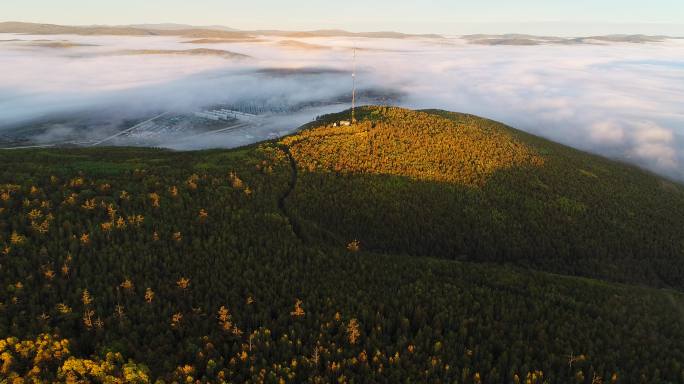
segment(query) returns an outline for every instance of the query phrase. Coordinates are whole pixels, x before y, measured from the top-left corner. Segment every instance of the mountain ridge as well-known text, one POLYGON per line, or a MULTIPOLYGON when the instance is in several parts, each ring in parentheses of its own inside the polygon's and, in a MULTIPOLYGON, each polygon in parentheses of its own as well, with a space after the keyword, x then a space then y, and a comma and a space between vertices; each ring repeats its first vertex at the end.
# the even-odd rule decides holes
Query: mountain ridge
MULTIPOLYGON (((425 38, 441 38, 441 35, 431 34, 408 34, 397 32, 352 32, 332 29, 328 30, 298 31, 264 30, 236 30, 231 28, 199 27, 190 26, 181 29, 164 27, 160 29, 149 28, 144 25, 118 26, 66 26, 62 25, 18 22, 0 22, 0 33, 50 34, 106 35, 121 35, 142 36, 151 35, 192 37, 196 38, 203 37, 212 37, 216 38, 267 35, 286 37, 334 37, 338 36, 353 37, 400 38, 420 37, 425 38)), ((185 25, 177 25, 181 27, 185 25)))

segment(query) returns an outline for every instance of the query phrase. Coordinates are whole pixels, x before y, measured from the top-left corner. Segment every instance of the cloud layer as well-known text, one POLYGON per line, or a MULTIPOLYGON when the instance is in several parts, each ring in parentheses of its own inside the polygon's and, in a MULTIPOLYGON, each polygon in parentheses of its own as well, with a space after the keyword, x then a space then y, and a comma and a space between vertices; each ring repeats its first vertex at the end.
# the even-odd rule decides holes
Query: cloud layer
MULTIPOLYGON (((167 37, 36 36, 0 34, 0 40, 64 40, 74 43, 47 47, 15 41, 0 42, 0 130, 47 117, 81 113, 98 117, 113 126, 126 119, 140 117, 158 110, 192 111, 217 102, 238 102, 245 99, 284 103, 310 103, 349 92, 351 78, 344 72, 326 71, 291 72, 287 75, 258 71, 267 68, 321 68, 348 71, 351 66, 351 47, 358 47, 359 84, 363 87, 393 89, 404 93, 403 105, 416 108, 440 108, 485 116, 568 145, 632 162, 665 175, 684 181, 684 40, 667 40, 661 43, 560 46, 545 45, 520 47, 471 45, 459 38, 431 39, 310 38, 297 40, 305 44, 279 43, 279 39, 266 37, 257 42, 198 44, 182 43, 188 39, 167 37), (223 50, 249 55, 252 59, 232 59, 202 55, 126 55, 118 53, 145 50, 187 50, 196 48, 223 50)), ((266 130, 257 134, 194 142, 190 147, 232 146, 263 138, 263 132, 287 132, 322 111, 313 109, 268 122, 266 130)), ((71 127, 61 125, 59 129, 68 131, 71 127)))

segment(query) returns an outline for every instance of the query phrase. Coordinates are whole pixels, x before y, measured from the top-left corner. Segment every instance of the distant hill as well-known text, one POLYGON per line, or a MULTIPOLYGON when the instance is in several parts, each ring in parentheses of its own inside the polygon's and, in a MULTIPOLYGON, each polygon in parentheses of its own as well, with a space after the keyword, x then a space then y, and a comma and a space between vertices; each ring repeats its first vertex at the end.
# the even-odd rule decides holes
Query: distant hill
POLYGON ((126 27, 143 29, 166 30, 177 30, 200 29, 205 29, 227 31, 237 31, 237 29, 219 25, 197 26, 185 24, 167 23, 160 23, 156 24, 137 24, 122 26, 126 27))
POLYGON ((396 38, 420 37, 427 38, 440 38, 440 35, 413 35, 394 32, 364 32, 358 33, 339 30, 328 30, 306 31, 301 32, 293 31, 265 30, 249 31, 241 31, 219 26, 198 27, 179 24, 160 24, 121 26, 65 26, 59 25, 16 22, 0 22, 0 33, 51 34, 105 35, 130 35, 134 36, 155 35, 178 36, 193 38, 225 38, 254 37, 258 35, 293 37, 334 37, 338 36, 351 37, 396 38))
POLYGON ((287 48, 305 50, 328 50, 333 48, 327 46, 316 44, 312 44, 299 41, 295 40, 283 40, 277 43, 279 46, 287 48))
POLYGON ((133 50, 115 51, 106 54, 108 55, 177 55, 200 56, 215 56, 233 59, 245 59, 251 56, 230 51, 224 50, 197 48, 198 49, 180 50, 154 50, 150 49, 144 50, 133 50))
POLYGON ((79 47, 88 47, 97 46, 92 44, 76 43, 64 40, 47 40, 43 39, 35 40, 12 39, 10 40, 0 40, 0 43, 9 43, 13 46, 24 46, 35 47, 50 48, 65 49, 79 47))
MULTIPOLYGON (((0 33, 16 33, 48 35, 53 34, 145 36, 178 36, 196 39, 187 42, 199 44, 242 41, 258 41, 258 36, 273 36, 289 38, 340 37, 380 38, 395 39, 419 38, 432 39, 443 39, 443 35, 433 34, 408 34, 389 31, 367 32, 351 32, 337 29, 304 31, 260 30, 239 30, 228 27, 215 25, 205 26, 196 26, 184 24, 165 23, 159 24, 138 24, 119 26, 66 26, 60 25, 18 22, 0 22, 0 33)), ((568 45, 579 44, 628 43, 654 43, 661 42, 675 37, 640 35, 613 35, 565 38, 566 37, 540 36, 521 34, 507 34, 499 35, 473 34, 462 37, 472 44, 489 45, 525 45, 558 44, 568 45)))
POLYGON ((424 38, 442 38, 442 35, 432 34, 407 34, 403 33, 386 31, 374 32, 352 32, 341 30, 334 30, 297 31, 264 30, 253 31, 253 33, 267 35, 271 35, 297 38, 316 37, 356 37, 379 38, 385 38, 398 39, 419 37, 424 38))
POLYGON ((462 37, 472 44, 489 45, 531 45, 554 44, 565 45, 588 44, 621 43, 633 43, 638 44, 663 42, 671 37, 663 36, 633 35, 612 35, 568 38, 547 36, 540 36, 521 34, 510 34, 496 35, 477 34, 473 35, 466 35, 462 37))
POLYGON ((21 382, 241 383, 245 382, 504 383, 678 383, 684 376, 684 186, 636 168, 573 149, 477 116, 436 110, 417 111, 388 107, 357 108, 358 123, 347 125, 351 111, 323 116, 289 136, 240 148, 189 152, 144 148, 69 148, 0 150, 0 311, 0 381, 21 382))
POLYGON ((139 28, 125 27, 115 27, 103 26, 83 27, 65 26, 50 24, 43 24, 16 22, 2 22, 0 25, 0 33, 12 33, 35 34, 43 35, 58 34, 98 35, 131 35, 135 36, 156 35, 153 31, 139 28))

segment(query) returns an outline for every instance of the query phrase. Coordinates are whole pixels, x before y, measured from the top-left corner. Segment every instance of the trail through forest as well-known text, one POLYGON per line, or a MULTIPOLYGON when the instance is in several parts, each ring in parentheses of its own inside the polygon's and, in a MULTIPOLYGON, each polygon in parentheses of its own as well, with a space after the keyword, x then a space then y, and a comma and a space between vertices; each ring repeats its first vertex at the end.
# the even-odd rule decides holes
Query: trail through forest
POLYGON ((288 146, 282 144, 281 148, 287 157, 291 168, 291 176, 288 184, 288 188, 278 201, 278 206, 281 211, 288 220, 294 233, 301 242, 306 242, 302 235, 301 229, 299 224, 292 214, 289 213, 285 205, 286 200, 289 197, 296 187, 298 176, 297 164, 288 146))

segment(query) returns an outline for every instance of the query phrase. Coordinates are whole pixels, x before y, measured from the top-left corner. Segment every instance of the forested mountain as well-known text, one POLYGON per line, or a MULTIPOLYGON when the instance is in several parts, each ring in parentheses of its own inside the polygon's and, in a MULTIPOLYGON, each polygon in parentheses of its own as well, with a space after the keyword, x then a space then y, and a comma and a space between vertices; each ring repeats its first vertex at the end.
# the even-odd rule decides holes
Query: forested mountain
POLYGON ((558 273, 602 278, 616 281, 662 287, 684 288, 684 190, 682 186, 631 166, 595 156, 515 130, 498 123, 473 116, 440 111, 416 112, 393 108, 362 111, 362 122, 351 127, 325 126, 345 115, 331 116, 314 127, 284 139, 302 171, 291 204, 298 217, 311 225, 322 236, 330 230, 340 235, 339 239, 357 238, 369 249, 381 252, 436 256, 453 259, 510 263, 558 273))
POLYGON ((438 111, 415 111, 371 106, 358 112, 359 122, 349 127, 334 124, 349 114, 325 116, 284 139, 238 149, 189 152, 125 148, 0 151, 0 377, 7 382, 260 382, 615 383, 684 382, 684 279, 684 188, 641 170, 568 148, 474 116, 438 111))

